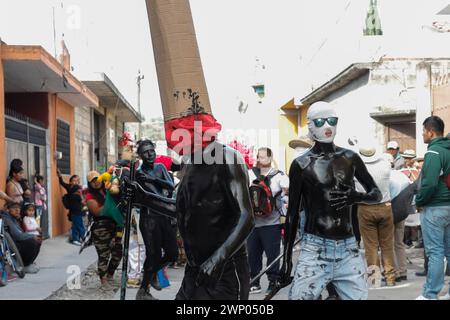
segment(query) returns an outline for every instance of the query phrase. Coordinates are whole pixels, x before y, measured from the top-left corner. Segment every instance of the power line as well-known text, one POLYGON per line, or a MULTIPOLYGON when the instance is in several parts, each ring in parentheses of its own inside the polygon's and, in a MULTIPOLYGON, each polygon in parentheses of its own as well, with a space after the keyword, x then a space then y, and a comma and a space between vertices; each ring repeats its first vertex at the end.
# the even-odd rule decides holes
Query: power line
MULTIPOLYGON (((310 66, 310 65, 318 54, 329 39, 329 36, 327 36, 320 45, 316 52, 313 55, 306 66, 304 67, 306 68, 310 66)), ((348 10, 352 2, 352 0, 350 0, 345 7, 343 12, 338 18, 335 23, 335 27, 339 24, 341 20, 344 16, 348 10)), ((336 30, 336 28, 332 29, 335 30, 336 30)))

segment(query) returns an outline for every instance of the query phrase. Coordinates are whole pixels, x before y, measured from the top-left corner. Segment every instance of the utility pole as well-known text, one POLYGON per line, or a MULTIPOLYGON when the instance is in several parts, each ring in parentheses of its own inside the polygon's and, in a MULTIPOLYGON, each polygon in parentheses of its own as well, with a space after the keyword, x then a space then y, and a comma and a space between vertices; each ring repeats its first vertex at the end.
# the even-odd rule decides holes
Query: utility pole
MULTIPOLYGON (((141 71, 139 69, 138 72, 137 82, 138 94, 138 98, 137 102, 139 117, 141 117, 140 96, 141 98, 141 82, 144 78, 144 75, 141 75, 141 71)), ((137 140, 141 139, 142 137, 142 126, 140 121, 139 120, 138 129, 138 133, 137 140)))

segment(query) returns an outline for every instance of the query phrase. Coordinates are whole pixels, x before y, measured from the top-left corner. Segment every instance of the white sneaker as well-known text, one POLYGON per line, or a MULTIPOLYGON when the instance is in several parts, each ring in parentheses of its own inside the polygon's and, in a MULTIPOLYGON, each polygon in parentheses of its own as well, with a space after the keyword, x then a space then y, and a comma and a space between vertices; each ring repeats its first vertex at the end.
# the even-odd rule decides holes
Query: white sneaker
POLYGON ((78 241, 73 241, 72 244, 77 246, 81 246, 81 243, 78 241))
POLYGON ((436 299, 431 299, 427 298, 422 295, 421 295, 414 300, 438 300, 436 299))
POLYGON ((38 266, 34 263, 24 267, 24 272, 30 274, 34 274, 38 273, 40 269, 38 268, 40 267, 36 267, 38 266))
POLYGON ((258 286, 253 286, 250 288, 250 292, 248 293, 253 294, 260 293, 262 292, 261 287, 260 285, 256 285, 258 286))
POLYGON ((439 296, 438 299, 441 300, 450 300, 450 293, 447 293, 447 294, 443 296, 439 296))

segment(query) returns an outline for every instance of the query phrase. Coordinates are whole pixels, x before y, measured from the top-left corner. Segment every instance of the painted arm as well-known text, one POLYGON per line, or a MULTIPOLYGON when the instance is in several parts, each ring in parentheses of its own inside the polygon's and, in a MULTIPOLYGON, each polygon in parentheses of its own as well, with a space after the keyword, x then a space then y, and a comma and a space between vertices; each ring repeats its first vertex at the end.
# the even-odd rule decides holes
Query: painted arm
POLYGON ((281 276, 280 283, 282 287, 287 286, 291 282, 292 258, 293 247, 297 232, 300 217, 299 213, 302 200, 302 179, 301 177, 302 171, 298 162, 294 160, 290 167, 289 176, 290 180, 289 193, 289 197, 287 216, 285 227, 283 262, 280 273, 281 276))
POLYGON ((132 182, 132 200, 133 204, 150 208, 151 210, 163 215, 171 217, 176 219, 176 200, 174 199, 161 196, 153 192, 145 190, 138 182, 132 182))
POLYGON ((131 200, 134 205, 139 206, 147 207, 160 214, 176 218, 176 200, 171 198, 165 197, 160 195, 154 185, 149 179, 149 175, 140 170, 136 174, 136 181, 131 182, 128 174, 123 176, 122 175, 121 187, 124 198, 127 202, 131 200))
POLYGON ((174 185, 172 180, 167 171, 163 165, 158 165, 157 170, 158 177, 153 176, 149 174, 146 174, 143 170, 139 170, 136 174, 136 181, 138 181, 140 185, 146 189, 155 193, 158 192, 154 185, 156 185, 171 192, 174 190, 174 185))
POLYGON ((201 265, 199 274, 196 285, 208 284, 206 285, 213 285, 219 280, 226 262, 230 258, 241 248, 250 234, 254 226, 253 210, 251 205, 248 184, 247 168, 242 157, 233 151, 224 148, 226 165, 229 179, 225 182, 225 196, 239 214, 239 218, 236 224, 223 244, 201 265))

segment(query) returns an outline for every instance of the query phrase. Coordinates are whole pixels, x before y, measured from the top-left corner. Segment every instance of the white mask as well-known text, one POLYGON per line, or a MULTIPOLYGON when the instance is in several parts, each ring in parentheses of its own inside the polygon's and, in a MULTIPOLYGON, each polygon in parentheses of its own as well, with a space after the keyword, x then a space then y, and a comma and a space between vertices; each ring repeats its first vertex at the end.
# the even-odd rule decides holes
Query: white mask
POLYGON ((322 119, 337 118, 337 114, 334 108, 329 103, 320 101, 311 105, 308 110, 307 115, 309 134, 310 139, 320 142, 325 143, 332 143, 336 135, 336 125, 332 126, 326 120, 323 126, 319 127, 315 125, 313 120, 321 118, 322 119))

